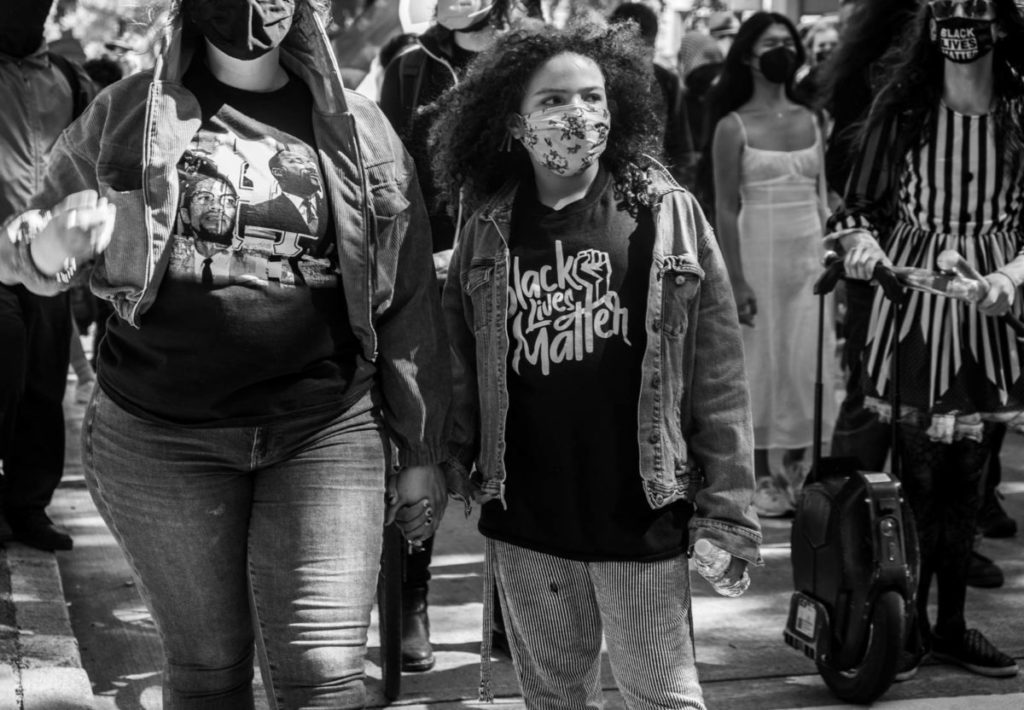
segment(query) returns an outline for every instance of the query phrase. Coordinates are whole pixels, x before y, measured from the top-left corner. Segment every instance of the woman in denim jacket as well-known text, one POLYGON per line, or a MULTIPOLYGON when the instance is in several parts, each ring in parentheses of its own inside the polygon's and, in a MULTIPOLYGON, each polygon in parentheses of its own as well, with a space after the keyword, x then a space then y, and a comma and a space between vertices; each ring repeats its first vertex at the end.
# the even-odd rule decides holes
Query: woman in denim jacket
MULTIPOLYGON (((704 707, 693 657, 687 553, 702 539, 724 554, 726 569, 708 573, 722 593, 739 594, 749 582, 745 566, 759 563, 760 530, 751 506, 753 488, 751 423, 736 310, 714 235, 693 200, 652 157, 658 133, 650 103, 650 66, 632 27, 579 26, 508 34, 477 60, 463 83, 448 94, 432 136, 436 143, 435 173, 451 205, 462 199, 469 216, 457 241, 443 299, 455 373, 450 469, 462 474, 464 495, 483 504, 479 528, 487 538, 488 576, 495 576, 514 661, 527 707, 558 708, 600 705, 599 660, 603 629, 616 678, 629 707, 704 707)), ((482 695, 489 695, 488 637, 484 634, 482 695)))
POLYGON ((344 91, 324 28, 323 8, 312 0, 184 0, 168 33, 167 49, 154 74, 133 76, 106 89, 55 145, 36 208, 5 223, 0 241, 0 278, 46 294, 67 287, 77 262, 96 258, 90 286, 117 309, 99 353, 99 386, 83 421, 85 476, 96 504, 134 569, 165 650, 164 708, 253 708, 253 653, 258 648, 266 691, 274 708, 364 707, 364 651, 380 556, 390 440, 397 446, 399 473, 391 479, 388 518, 426 512, 411 539, 431 536, 445 508, 443 426, 450 397, 450 371, 432 262, 428 222, 411 162, 384 116, 370 101, 344 91))

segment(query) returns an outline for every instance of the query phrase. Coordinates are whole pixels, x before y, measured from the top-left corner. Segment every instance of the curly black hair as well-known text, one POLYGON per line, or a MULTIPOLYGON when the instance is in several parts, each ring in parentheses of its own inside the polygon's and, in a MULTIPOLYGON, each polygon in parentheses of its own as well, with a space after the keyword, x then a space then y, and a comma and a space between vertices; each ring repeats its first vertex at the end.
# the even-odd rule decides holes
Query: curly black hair
POLYGON ((456 211, 461 193, 464 206, 471 211, 481 206, 510 179, 532 180, 532 164, 526 149, 508 133, 509 117, 518 113, 529 80, 544 63, 559 54, 570 53, 589 58, 600 67, 605 80, 611 128, 601 161, 613 176, 618 196, 630 211, 647 198, 647 170, 661 155, 658 121, 651 92, 653 78, 652 65, 632 23, 608 27, 591 22, 578 22, 561 29, 548 26, 535 31, 523 30, 507 33, 474 61, 464 80, 442 95, 433 107, 438 113, 431 130, 429 141, 434 177, 443 201, 456 211))
MULTIPOLYGON (((944 82, 944 58, 930 36, 931 11, 927 2, 922 4, 899 44, 903 49, 860 131, 860 142, 863 147, 871 133, 891 118, 899 117, 899 136, 907 139, 900 142, 899 151, 903 156, 915 147, 914 141, 923 146, 931 139, 932 118, 940 108, 944 82)), ((1024 129, 1019 125, 1013 106, 1024 96, 1024 19, 1013 0, 994 0, 995 21, 1000 33, 993 50, 994 60, 993 64, 995 103, 994 114, 997 136, 1005 141, 1010 154, 1016 156, 1024 155, 1024 129)), ((892 166, 899 165, 900 161, 894 159, 892 166)))

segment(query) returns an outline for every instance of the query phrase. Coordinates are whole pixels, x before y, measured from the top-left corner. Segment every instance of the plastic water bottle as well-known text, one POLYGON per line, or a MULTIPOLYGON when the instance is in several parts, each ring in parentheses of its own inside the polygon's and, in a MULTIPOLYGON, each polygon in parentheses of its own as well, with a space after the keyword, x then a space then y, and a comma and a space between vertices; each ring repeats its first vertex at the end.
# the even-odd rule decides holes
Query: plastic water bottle
POLYGON ((727 551, 719 547, 707 539, 702 538, 694 544, 694 558, 698 573, 708 581, 719 595, 730 597, 736 597, 742 595, 750 585, 750 579, 746 569, 740 580, 731 583, 726 580, 725 575, 731 563, 732 555, 727 551))

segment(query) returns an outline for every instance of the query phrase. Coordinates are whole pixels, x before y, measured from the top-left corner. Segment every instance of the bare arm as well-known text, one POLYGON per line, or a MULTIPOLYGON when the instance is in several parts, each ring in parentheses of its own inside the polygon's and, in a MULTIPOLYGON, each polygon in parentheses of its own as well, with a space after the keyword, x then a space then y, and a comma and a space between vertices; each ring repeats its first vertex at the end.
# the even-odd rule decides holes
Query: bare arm
POLYGON ((740 182, 740 164, 742 149, 742 136, 740 126, 735 118, 727 116, 716 125, 712 146, 714 172, 716 227, 720 249, 728 272, 737 306, 741 323, 752 327, 757 310, 755 295, 747 283, 744 274, 739 240, 738 219, 740 204, 739 186, 740 182))

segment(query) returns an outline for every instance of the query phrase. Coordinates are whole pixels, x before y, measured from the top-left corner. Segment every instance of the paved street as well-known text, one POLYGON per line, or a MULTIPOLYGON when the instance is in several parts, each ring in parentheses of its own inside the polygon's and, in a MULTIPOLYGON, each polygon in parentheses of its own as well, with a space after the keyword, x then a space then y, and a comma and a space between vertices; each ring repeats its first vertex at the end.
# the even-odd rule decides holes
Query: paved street
MULTIPOLYGON (((52 507, 53 516, 75 535, 75 551, 58 555, 60 571, 82 660, 94 688, 96 710, 154 710, 159 707, 161 655, 151 623, 129 574, 126 562, 95 511, 81 478, 77 435, 83 407, 68 405, 69 440, 66 476, 52 507)), ((711 710, 780 710, 786 708, 841 708, 819 678, 811 662, 784 644, 781 636, 791 590, 789 558, 789 520, 767 520, 764 568, 754 570, 752 587, 742 599, 717 598, 696 574, 694 578, 694 608, 699 668, 711 710)), ((483 554, 474 519, 464 520, 456 507, 450 507, 443 524, 434 558, 430 613, 439 664, 431 673, 404 676, 401 698, 394 705, 431 709, 476 707, 483 554)), ((1024 676, 1008 680, 985 679, 948 666, 927 664, 913 681, 896 686, 874 707, 898 710, 1019 710, 1024 707, 1024 676)), ((1002 589, 968 591, 969 622, 983 629, 998 646, 1024 663, 1024 537, 984 541, 983 552, 999 561, 1007 576, 1002 589)), ((1006 506, 1018 522, 1024 523, 1024 438, 1013 434, 1004 453, 1006 506)), ((510 661, 500 658, 495 667, 496 707, 520 708, 510 661)), ((379 683, 379 644, 373 627, 367 669, 372 707, 384 706, 379 683)), ((605 670, 609 709, 622 708, 612 676, 605 670)), ((268 707, 262 696, 256 706, 261 710, 268 707)))

